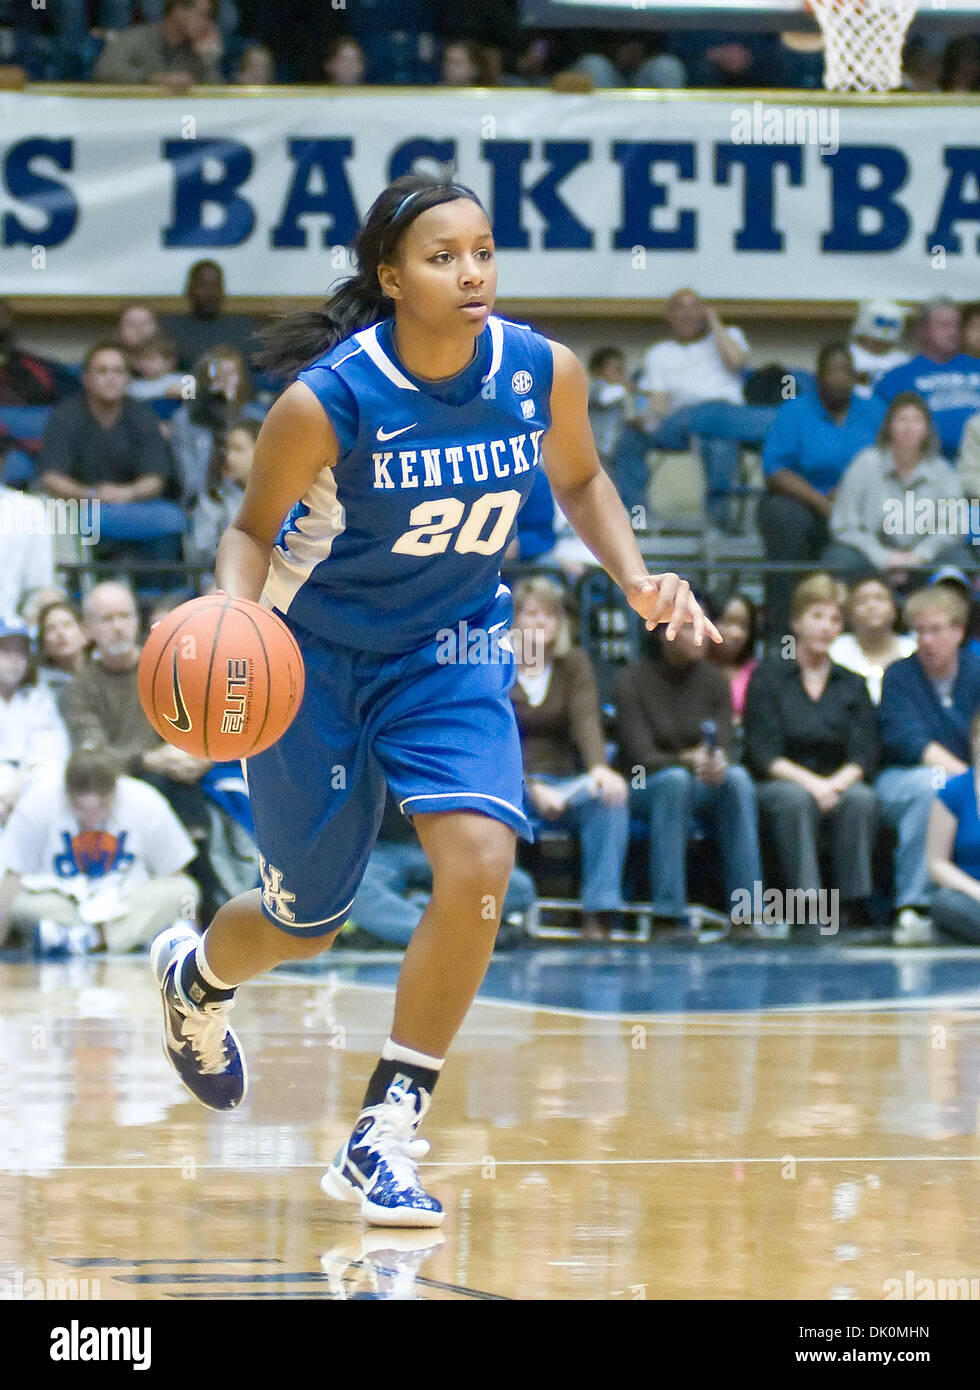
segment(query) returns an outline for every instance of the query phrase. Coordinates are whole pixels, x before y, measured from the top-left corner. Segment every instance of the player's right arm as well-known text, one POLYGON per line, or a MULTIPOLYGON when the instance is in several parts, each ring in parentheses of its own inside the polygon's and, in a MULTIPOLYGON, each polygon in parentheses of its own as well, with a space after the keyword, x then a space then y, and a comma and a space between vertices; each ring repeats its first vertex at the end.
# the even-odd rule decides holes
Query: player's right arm
POLYGON ((219 543, 215 573, 218 587, 231 596, 258 601, 265 585, 273 546, 289 510, 306 494, 323 468, 336 465, 339 448, 336 433, 321 403, 305 384, 299 382, 292 384, 274 404, 260 429, 250 476, 239 512, 219 543))

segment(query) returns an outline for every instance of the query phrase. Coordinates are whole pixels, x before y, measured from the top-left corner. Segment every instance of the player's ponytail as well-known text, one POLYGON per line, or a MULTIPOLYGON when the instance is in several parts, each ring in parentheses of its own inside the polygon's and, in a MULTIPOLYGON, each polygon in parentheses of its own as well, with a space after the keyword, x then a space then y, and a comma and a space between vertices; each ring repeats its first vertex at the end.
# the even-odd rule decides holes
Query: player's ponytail
POLYGON ((403 233, 420 213, 441 203, 466 197, 483 207, 474 191, 449 179, 422 174, 406 174, 391 182, 372 205, 355 239, 353 248, 358 268, 354 275, 341 282, 319 309, 300 312, 281 319, 263 334, 265 348, 253 358, 257 365, 273 372, 290 376, 331 349, 338 341, 393 314, 395 304, 383 293, 378 277, 378 266, 393 259, 403 233))

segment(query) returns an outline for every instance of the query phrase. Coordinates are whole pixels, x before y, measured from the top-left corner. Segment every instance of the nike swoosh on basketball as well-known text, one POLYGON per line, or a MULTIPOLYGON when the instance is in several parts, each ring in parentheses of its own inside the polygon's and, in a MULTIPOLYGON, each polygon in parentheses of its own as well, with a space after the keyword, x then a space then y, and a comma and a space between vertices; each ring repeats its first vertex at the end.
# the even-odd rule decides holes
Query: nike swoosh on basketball
POLYGON ((412 422, 412 424, 397 430, 387 432, 380 426, 377 431, 376 437, 379 442, 384 442, 417 426, 417 422, 412 422))
POLYGON ((173 655, 173 687, 172 691, 175 709, 174 717, 163 715, 164 719, 178 732, 187 732, 191 730, 192 724, 183 698, 179 680, 178 667, 178 650, 175 645, 173 655))

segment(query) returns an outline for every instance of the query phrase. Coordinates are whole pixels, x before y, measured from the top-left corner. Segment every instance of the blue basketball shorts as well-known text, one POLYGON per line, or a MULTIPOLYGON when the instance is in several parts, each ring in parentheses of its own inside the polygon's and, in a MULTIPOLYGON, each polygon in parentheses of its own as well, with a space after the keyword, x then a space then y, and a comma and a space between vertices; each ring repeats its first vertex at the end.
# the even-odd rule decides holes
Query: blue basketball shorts
POLYGON ((286 619, 302 651, 306 677, 304 699, 292 724, 274 746, 244 763, 262 875, 262 910, 269 920, 289 934, 304 937, 326 936, 343 926, 377 838, 388 786, 404 814, 470 810, 507 824, 528 841, 534 838, 526 812, 521 747, 509 691, 517 673, 511 650, 492 638, 481 645, 478 633, 509 626, 510 596, 506 590, 485 615, 450 642, 443 638, 399 655, 362 652, 329 643, 286 619))

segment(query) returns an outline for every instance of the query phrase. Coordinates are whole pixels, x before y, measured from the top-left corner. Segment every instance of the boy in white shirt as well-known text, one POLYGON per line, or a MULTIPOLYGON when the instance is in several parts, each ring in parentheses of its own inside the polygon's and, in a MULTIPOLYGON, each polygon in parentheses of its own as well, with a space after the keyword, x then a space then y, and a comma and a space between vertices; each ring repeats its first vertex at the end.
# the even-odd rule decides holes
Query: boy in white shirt
POLYGON ((163 796, 143 781, 118 774, 103 752, 84 749, 73 752, 62 776, 43 778, 21 796, 0 839, 0 943, 12 927, 33 935, 37 955, 79 954, 91 950, 128 951, 146 944, 175 921, 196 917, 200 889, 182 870, 194 859, 197 849, 163 796))

